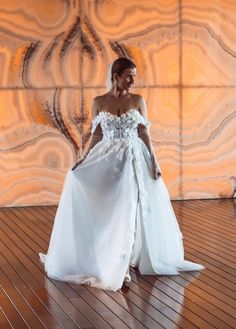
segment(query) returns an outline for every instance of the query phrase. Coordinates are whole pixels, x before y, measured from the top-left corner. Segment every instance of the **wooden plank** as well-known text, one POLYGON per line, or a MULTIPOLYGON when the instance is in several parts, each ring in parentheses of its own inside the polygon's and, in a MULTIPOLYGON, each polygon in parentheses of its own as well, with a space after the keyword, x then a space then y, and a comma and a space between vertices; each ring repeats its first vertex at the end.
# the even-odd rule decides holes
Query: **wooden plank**
MULTIPOLYGON (((71 291, 68 297, 72 303, 78 307, 79 307, 79 309, 83 311, 83 315, 84 313, 90 320, 91 321, 95 321, 96 323, 96 327, 104 329, 110 327, 101 317, 100 319, 100 325, 99 322, 99 314, 95 312, 89 314, 90 308, 88 304, 85 305, 85 302, 83 305, 83 299, 79 298, 78 294, 72 298, 71 291)), ((38 265, 43 273, 42 267, 39 263, 38 255, 37 254, 35 259, 35 255, 32 255, 31 258, 33 262, 37 267, 38 265)), ((28 227, 24 226, 22 223, 18 223, 19 226, 23 225, 22 226, 23 231, 24 229, 24 235, 28 231, 28 227)), ((64 294, 67 289, 68 291, 68 285, 61 283, 60 286, 61 288, 63 285, 67 287, 64 290, 64 294)), ((29 236, 27 241, 29 245, 28 246, 32 247, 29 236)), ((58 286, 59 286, 56 280, 51 280, 56 283, 54 284, 58 286)), ((14 230, 14 225, 12 225, 12 229, 14 230)), ((7 225, 10 225, 9 221, 7 225)))
MULTIPOLYGON (((168 296, 158 294, 158 297, 153 295, 153 290, 148 292, 143 286, 138 284, 138 281, 134 279, 133 272, 131 275, 133 283, 130 289, 126 294, 126 298, 131 302, 135 302, 140 308, 145 309, 145 312, 166 328, 190 328, 188 329, 199 328, 193 324, 193 323, 182 316, 180 311, 181 307, 180 304, 175 303, 175 305, 173 308, 173 303, 168 303, 167 298, 168 296), (172 304, 172 308, 168 305, 168 304, 172 304)), ((210 325, 208 328, 212 328, 210 325)))
POLYGON ((0 295, 1 309, 3 310, 4 314, 13 328, 22 329, 30 329, 28 326, 25 321, 19 313, 17 309, 6 292, 4 291, 2 287, 0 287, 0 295))
POLYGON ((0 269, 0 281, 3 288, 6 293, 7 293, 8 297, 14 305, 18 312, 24 320, 29 328, 32 329, 59 328, 61 329, 61 326, 46 327, 40 319, 40 313, 42 313, 42 310, 37 300, 23 282, 23 283, 19 280, 19 276, 15 273, 18 277, 13 282, 12 277, 10 271, 9 266, 1 254, 0 257, 0 261, 3 266, 5 273, 0 269), (10 276, 11 282, 9 279, 10 276))
MULTIPOLYGON (((0 309, 0 328, 3 329, 12 329, 12 327, 6 316, 3 311, 2 306, 1 306, 0 309)), ((0 302, 1 304, 2 305, 3 300, 2 300, 0 296, 0 302)), ((2 292, 1 290, 0 295, 1 295, 2 292)), ((1 289, 2 290, 2 287, 1 289)))
POLYGON ((1 284, 5 287, 1 294, 1 302, 5 306, 0 311, 0 322, 1 328, 30 328, 34 329, 49 328, 105 328, 115 328, 119 329, 134 328, 173 328, 193 329, 197 328, 206 329, 214 328, 221 329, 229 329, 236 328, 236 261, 234 256, 236 249, 235 229, 236 225, 234 204, 229 200, 218 202, 211 200, 196 200, 192 201, 178 201, 172 202, 184 236, 185 254, 186 258, 205 265, 206 269, 201 272, 183 272, 177 276, 142 276, 136 269, 131 271, 132 283, 129 290, 115 292, 105 291, 83 285, 69 284, 47 278, 39 261, 38 252, 46 252, 56 212, 57 206, 48 206, 5 208, 0 209, 1 228, 0 233, 0 262, 2 266, 0 273, 1 284))
MULTIPOLYGON (((15 263, 18 258, 17 267, 19 267, 18 271, 22 270, 21 274, 23 278, 27 273, 27 281, 28 283, 32 282, 31 288, 34 289, 35 293, 40 293, 40 297, 49 310, 54 314, 58 321, 63 326, 69 329, 74 328, 84 328, 93 327, 91 323, 80 313, 79 309, 74 306, 69 299, 66 298, 53 284, 53 280, 50 280, 43 275, 39 268, 38 268, 32 263, 31 258, 36 258, 37 256, 29 250, 29 252, 25 247, 24 242, 21 241, 19 237, 5 228, 4 235, 4 245, 6 246, 5 251, 6 255, 8 249, 12 251, 12 253, 15 257, 8 255, 15 263), (10 238, 9 236, 14 239, 14 243, 10 238), (28 269, 29 273, 26 272, 28 269), (46 287, 45 284, 45 279, 46 281, 46 287), (39 284, 38 286, 37 281, 39 284)), ((1 243, 0 241, 0 246, 3 247, 1 243)), ((38 263, 40 261, 37 259, 38 263)), ((40 267, 40 264, 37 265, 40 267)))
MULTIPOLYGON (((29 231, 29 229, 28 225, 24 225, 24 223, 20 222, 20 223, 18 222, 18 226, 22 227, 22 228, 26 234, 28 231, 30 235, 31 231, 29 231)), ((136 328, 144 328, 144 326, 133 318, 132 320, 135 325, 136 328)), ((37 265, 39 261, 32 257, 33 262, 37 265)), ((46 237, 45 233, 41 232, 41 236, 43 236, 43 239, 46 239, 46 237)), ((122 310, 122 314, 121 319, 123 318, 125 312, 124 309, 120 309, 122 310)), ((76 303, 76 299, 70 298, 70 300, 74 303, 76 303)), ((106 328, 104 322, 101 327, 100 325, 100 328, 106 328)), ((33 231, 36 231, 36 228, 32 228, 33 231)), ((99 324, 97 321, 96 324, 99 328, 99 324)), ((117 304, 115 304, 115 309, 117 309, 117 304)), ((111 307, 111 302, 109 305, 110 309, 111 307)), ((80 305, 80 309, 82 307, 81 303, 80 305)), ((86 309, 84 308, 83 310, 85 311, 86 309)), ((42 241, 38 241, 39 243, 42 241)), ((15 222, 16 223, 17 225, 17 222, 15 222)), ((128 315, 130 316, 129 313, 128 315)), ((45 249, 44 251, 46 251, 45 249)), ((132 319, 132 316, 131 317, 132 319)))
POLYGON ((3 329, 12 329, 12 327, 10 323, 4 313, 1 307, 0 308, 0 328, 3 329))
MULTIPOLYGON (((160 327, 158 323, 156 323, 149 317, 145 314, 141 314, 143 313, 142 310, 141 310, 134 305, 133 306, 133 307, 136 311, 137 315, 136 313, 137 320, 144 318, 147 326, 157 326, 158 329, 160 327)), ((45 232, 41 231, 40 234, 43 238, 45 241, 48 237, 45 232)), ((21 214, 21 217, 20 217, 24 222, 25 220, 25 218, 29 218, 29 216, 24 215, 26 214, 21 214)), ((33 226, 32 228, 33 223, 31 223, 31 228, 35 233, 37 230, 37 228, 33 226)), ((140 325, 137 321, 136 326, 136 327, 138 326, 139 327, 140 325)), ((76 298, 72 300, 75 302, 76 302, 76 298)), ((19 214, 19 211, 17 211, 17 214, 19 214)), ((27 230, 27 229, 25 226, 24 228, 27 230)), ((165 320, 168 321, 168 320, 169 319, 165 320)), ((29 226, 28 224, 27 226, 29 226)), ((124 310, 123 311, 124 313, 124 310)))
POLYGON ((136 270, 132 272, 132 279, 135 278, 145 285, 145 287, 151 286, 151 291, 153 295, 158 297, 163 294, 169 297, 168 302, 172 304, 179 313, 181 315, 187 318, 195 325, 199 328, 217 328, 221 329, 223 325, 225 328, 232 328, 229 326, 225 325, 225 323, 219 319, 216 318, 215 315, 208 312, 204 304, 195 299, 195 295, 185 296, 185 291, 182 287, 177 287, 171 279, 167 282, 162 280, 165 276, 141 276, 136 270))
MULTIPOLYGON (((140 286, 148 293, 147 296, 150 294, 159 300, 164 300, 166 304, 170 306, 174 311, 178 313, 179 319, 178 323, 181 327, 186 328, 191 328, 193 325, 199 328, 211 328, 216 327, 211 325, 211 316, 209 320, 209 313, 203 309, 193 302, 184 298, 181 292, 178 292, 170 288, 168 285, 164 284, 160 281, 158 282, 154 276, 141 276, 137 269, 132 269, 131 274, 132 280, 137 281, 140 286), (157 285, 150 284, 151 281, 156 283, 157 285), (189 321, 185 324, 184 322, 186 318, 189 321)), ((216 322, 213 316, 213 324, 216 322)))
MULTIPOLYGON (((94 296, 84 285, 70 284, 69 284, 67 289, 67 291, 69 287, 72 291, 71 290, 71 295, 76 296, 74 297, 79 296, 85 300, 88 305, 92 308, 106 320, 112 327, 112 328, 121 329, 125 329, 130 328, 123 322, 122 318, 118 318, 116 313, 112 312, 113 311, 109 309, 109 304, 107 308, 104 303, 102 298, 99 299, 94 296)), ((65 285, 62 285, 62 283, 58 281, 57 283, 55 280, 55 285, 60 288, 61 291, 65 290, 64 289, 65 285)))
MULTIPOLYGON (((145 326, 136 318, 140 318, 137 315, 132 313, 131 310, 126 310, 128 309, 124 308, 112 298, 109 296, 109 292, 90 287, 86 287, 90 292, 100 300, 117 315, 118 318, 123 320, 128 327, 133 328, 137 328, 141 329, 146 328, 157 328, 161 326, 157 326, 151 327, 145 326)), ((114 293, 118 294, 118 291, 114 293)))
MULTIPOLYGON (((157 320, 157 323, 159 320, 159 323, 165 326, 168 322, 168 327, 171 328, 172 328, 174 324, 175 327, 178 327, 177 324, 175 324, 166 317, 161 314, 163 313, 153 310, 152 311, 153 314, 150 316, 153 317, 157 320)), ((147 310, 146 308, 146 313, 148 313, 147 310)), ((150 305, 150 309, 152 308, 150 305)), ((168 308, 167 305, 166 308, 168 308)))

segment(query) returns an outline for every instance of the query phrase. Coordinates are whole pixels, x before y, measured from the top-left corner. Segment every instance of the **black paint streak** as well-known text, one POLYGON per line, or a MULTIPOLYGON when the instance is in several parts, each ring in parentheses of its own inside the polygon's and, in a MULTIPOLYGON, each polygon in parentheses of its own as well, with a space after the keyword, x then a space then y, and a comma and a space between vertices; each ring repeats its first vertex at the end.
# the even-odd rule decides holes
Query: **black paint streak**
POLYGON ((133 57, 128 48, 123 44, 116 41, 113 42, 111 41, 109 42, 112 49, 119 57, 127 57, 132 59, 133 57))
POLYGON ((98 51, 102 53, 100 54, 103 55, 105 51, 104 47, 101 40, 97 34, 95 30, 90 22, 88 17, 86 16, 83 17, 83 22, 87 28, 92 39, 93 44, 94 44, 98 51))
POLYGON ((92 26, 92 25, 89 20, 86 16, 83 19, 83 24, 85 25, 87 32, 85 32, 83 27, 82 26, 81 35, 81 46, 82 52, 86 52, 92 60, 96 59, 97 52, 99 53, 102 58, 105 54, 105 50, 101 40, 92 26))
POLYGON ((36 41, 38 42, 32 42, 29 47, 28 47, 26 51, 23 59, 22 72, 22 81, 25 88, 30 87, 30 86, 27 80, 29 67, 29 63, 30 61, 33 57, 37 51, 40 46, 42 42, 40 41, 36 41))
POLYGON ((81 38, 81 44, 82 52, 84 52, 88 53, 88 54, 93 61, 96 57, 96 52, 94 47, 93 46, 90 42, 86 34, 82 33, 81 38))
POLYGON ((56 90, 53 97, 53 104, 52 111, 50 111, 52 119, 54 124, 59 130, 72 144, 74 148, 75 152, 77 152, 79 148, 79 147, 70 134, 63 120, 61 113, 60 102, 59 103, 60 94, 60 90, 56 89, 56 90))
POLYGON ((50 46, 47 48, 49 48, 46 53, 44 57, 43 64, 44 69, 49 62, 50 61, 54 51, 57 46, 58 46, 60 39, 64 34, 64 32, 63 32, 59 34, 54 38, 54 39, 50 46))
POLYGON ((74 42, 78 41, 79 44, 79 40, 81 32, 81 25, 80 18, 78 15, 75 22, 68 33, 67 34, 63 43, 60 53, 60 58, 63 58, 67 53, 70 48, 74 42), (78 39, 78 40, 76 39, 77 37, 78 39))

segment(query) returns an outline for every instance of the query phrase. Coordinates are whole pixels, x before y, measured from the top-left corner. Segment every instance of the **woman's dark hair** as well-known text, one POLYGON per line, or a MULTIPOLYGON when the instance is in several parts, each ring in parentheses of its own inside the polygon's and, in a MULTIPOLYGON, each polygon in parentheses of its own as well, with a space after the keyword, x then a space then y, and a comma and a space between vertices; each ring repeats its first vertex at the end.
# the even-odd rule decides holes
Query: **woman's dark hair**
POLYGON ((113 77, 115 73, 119 75, 120 76, 123 72, 125 69, 130 68, 136 68, 136 65, 129 59, 125 57, 120 57, 113 62, 111 70, 111 79, 113 82, 113 77))

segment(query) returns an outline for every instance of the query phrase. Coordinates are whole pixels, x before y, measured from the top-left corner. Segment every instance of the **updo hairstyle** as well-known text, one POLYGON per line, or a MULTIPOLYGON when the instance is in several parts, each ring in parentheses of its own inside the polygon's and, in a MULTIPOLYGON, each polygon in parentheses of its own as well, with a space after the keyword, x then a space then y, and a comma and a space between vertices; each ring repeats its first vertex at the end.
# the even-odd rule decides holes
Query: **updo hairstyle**
POLYGON ((136 68, 136 65, 129 59, 125 57, 120 57, 113 62, 111 70, 111 80, 113 83, 114 79, 114 74, 118 74, 120 77, 122 73, 123 73, 125 69, 129 68, 134 69, 132 68, 136 68))

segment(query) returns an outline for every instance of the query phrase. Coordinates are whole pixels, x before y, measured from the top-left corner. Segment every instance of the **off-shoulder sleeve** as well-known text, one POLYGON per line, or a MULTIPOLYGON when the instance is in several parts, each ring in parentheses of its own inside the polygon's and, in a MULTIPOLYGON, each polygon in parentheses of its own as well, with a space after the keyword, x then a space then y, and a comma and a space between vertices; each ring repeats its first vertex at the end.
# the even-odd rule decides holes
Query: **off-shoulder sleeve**
POLYGON ((144 116, 140 114, 139 119, 140 122, 139 123, 144 125, 145 127, 149 127, 151 125, 151 121, 150 121, 144 117, 144 116))
POLYGON ((92 124, 91 133, 93 134, 101 120, 101 118, 99 114, 92 120, 92 124))

